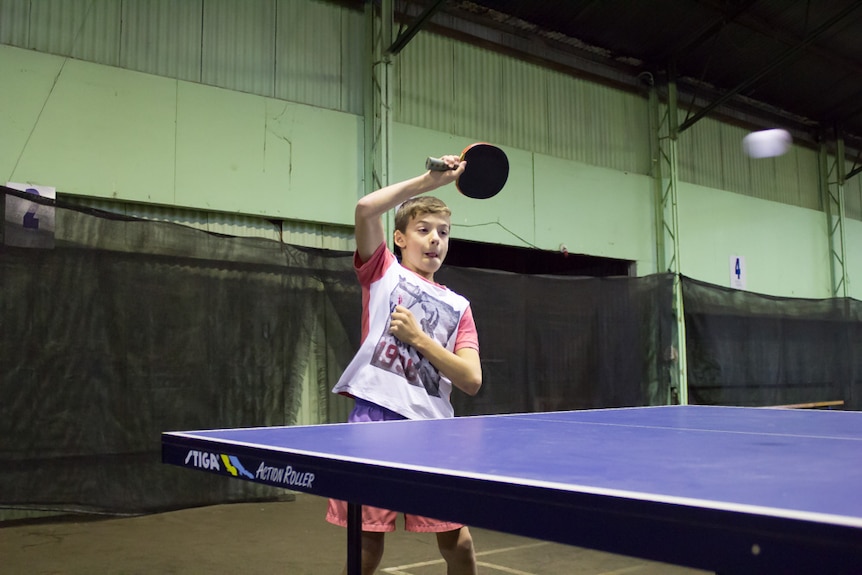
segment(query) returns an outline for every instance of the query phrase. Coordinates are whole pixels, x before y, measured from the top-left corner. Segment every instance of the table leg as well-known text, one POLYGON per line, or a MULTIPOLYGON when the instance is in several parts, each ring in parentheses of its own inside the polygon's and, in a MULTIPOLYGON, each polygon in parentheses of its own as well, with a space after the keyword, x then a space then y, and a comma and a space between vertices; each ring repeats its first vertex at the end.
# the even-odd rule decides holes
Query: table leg
POLYGON ((347 535, 347 575, 361 575, 362 534, 362 527, 361 504, 358 503, 348 502, 347 535))

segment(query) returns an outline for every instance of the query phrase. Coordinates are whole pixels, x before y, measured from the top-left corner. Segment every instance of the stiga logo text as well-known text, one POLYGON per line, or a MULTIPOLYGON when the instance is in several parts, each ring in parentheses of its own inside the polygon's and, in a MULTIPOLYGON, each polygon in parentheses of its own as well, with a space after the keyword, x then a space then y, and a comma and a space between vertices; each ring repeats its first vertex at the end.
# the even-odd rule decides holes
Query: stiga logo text
POLYGON ((254 475, 245 469, 242 464, 236 456, 221 454, 217 454, 195 450, 189 450, 185 459, 184 464, 192 467, 217 472, 222 472, 222 465, 226 472, 235 477, 244 477, 250 479, 254 479, 254 475))
POLYGON ((295 469, 291 466, 277 467, 268 465, 261 461, 255 474, 245 468, 237 456, 194 450, 188 450, 184 462, 186 466, 217 472, 225 472, 235 477, 244 478, 288 487, 312 489, 315 478, 315 474, 311 472, 305 472, 295 469))
POLYGON ((193 467, 215 471, 219 471, 221 468, 218 455, 211 453, 194 450, 189 450, 185 459, 184 464, 193 467))

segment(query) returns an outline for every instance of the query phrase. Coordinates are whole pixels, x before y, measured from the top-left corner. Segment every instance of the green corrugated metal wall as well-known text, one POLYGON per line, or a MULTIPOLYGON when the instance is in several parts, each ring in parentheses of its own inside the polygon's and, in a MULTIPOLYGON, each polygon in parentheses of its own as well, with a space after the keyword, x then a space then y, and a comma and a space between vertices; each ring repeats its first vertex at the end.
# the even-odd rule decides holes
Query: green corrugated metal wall
MULTIPOLYGON (((1 0, 0 5, 0 43, 181 79, 358 114, 362 113, 364 13, 338 4, 317 0, 188 0, 181 2, 169 0, 1 0)), ((646 101, 642 96, 596 84, 445 37, 421 32, 396 59, 395 121, 626 172, 648 174, 650 169, 646 101)), ((816 152, 796 146, 790 154, 772 161, 752 161, 738 152, 744 129, 707 118, 681 135, 680 180, 809 209, 821 209, 816 152)), ((862 219, 862 187, 853 179, 846 185, 848 217, 862 219)))

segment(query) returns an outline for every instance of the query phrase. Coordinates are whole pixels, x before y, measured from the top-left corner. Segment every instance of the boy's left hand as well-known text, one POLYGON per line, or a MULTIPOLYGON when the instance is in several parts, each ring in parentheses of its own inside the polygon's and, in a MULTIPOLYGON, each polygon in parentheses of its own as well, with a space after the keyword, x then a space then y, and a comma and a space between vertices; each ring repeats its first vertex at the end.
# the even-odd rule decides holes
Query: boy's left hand
POLYGON ((389 333, 393 335, 402 342, 412 346, 417 342, 419 338, 426 335, 422 330, 415 317, 405 306, 397 305, 391 315, 389 333))

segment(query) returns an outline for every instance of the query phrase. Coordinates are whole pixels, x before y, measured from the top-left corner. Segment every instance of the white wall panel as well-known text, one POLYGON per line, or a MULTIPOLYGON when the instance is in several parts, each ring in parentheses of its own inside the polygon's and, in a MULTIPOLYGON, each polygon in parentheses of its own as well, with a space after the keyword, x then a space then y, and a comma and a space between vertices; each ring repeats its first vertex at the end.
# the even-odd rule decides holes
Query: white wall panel
MULTIPOLYGON (((54 85, 37 84, 44 92, 32 92, 30 97, 44 105, 32 121, 30 135, 21 144, 13 170, 8 175, 10 180, 54 186, 63 193, 169 204, 174 200, 176 82, 165 78, 70 59, 63 60, 54 85)), ((41 55, 47 61, 57 62, 57 57, 41 55)), ((29 76, 29 71, 21 70, 20 74, 29 76)))
POLYGON ((714 284, 730 286, 729 259, 731 255, 744 256, 746 261, 747 290, 784 297, 823 298, 830 296, 830 266, 826 220, 822 212, 810 210, 684 183, 680 186, 679 211, 682 274, 714 284))

